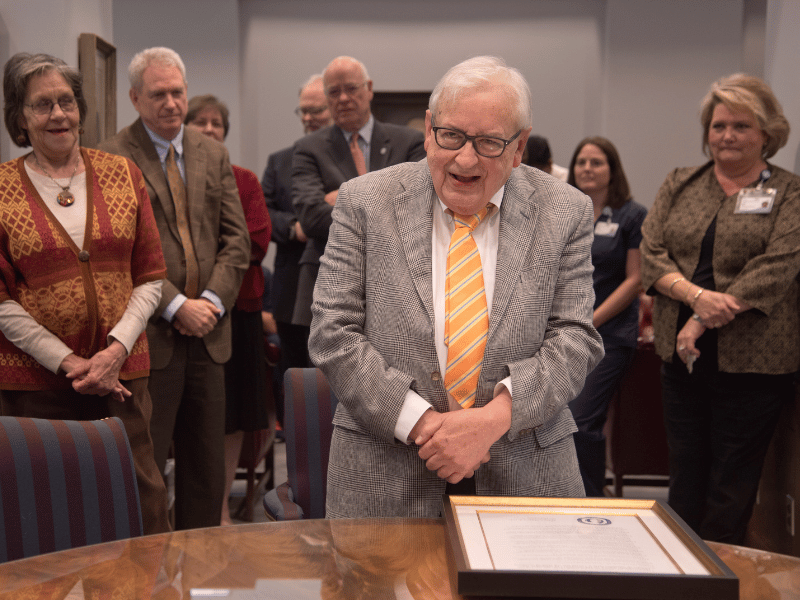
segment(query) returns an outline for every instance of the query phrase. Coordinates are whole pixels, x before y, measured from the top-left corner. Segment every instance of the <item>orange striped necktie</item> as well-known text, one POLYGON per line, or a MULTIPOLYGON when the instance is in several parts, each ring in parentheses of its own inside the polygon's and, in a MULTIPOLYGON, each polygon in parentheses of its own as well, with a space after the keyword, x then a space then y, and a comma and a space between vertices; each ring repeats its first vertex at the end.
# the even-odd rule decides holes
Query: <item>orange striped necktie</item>
POLYGON ((477 388, 489 327, 488 311, 480 255, 471 233, 487 215, 491 204, 476 214, 467 216, 448 211, 454 218, 455 230, 451 238, 448 254, 445 293, 445 324, 444 341, 448 349, 445 385, 448 391, 463 408, 469 408, 475 403, 477 388))

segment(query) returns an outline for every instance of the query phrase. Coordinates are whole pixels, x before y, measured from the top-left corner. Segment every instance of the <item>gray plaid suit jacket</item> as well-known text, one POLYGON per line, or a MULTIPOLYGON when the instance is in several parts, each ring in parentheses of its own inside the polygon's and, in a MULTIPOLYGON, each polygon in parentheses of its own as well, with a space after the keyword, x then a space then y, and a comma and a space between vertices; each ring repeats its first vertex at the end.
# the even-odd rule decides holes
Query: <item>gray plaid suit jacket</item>
MULTIPOLYGON (((244 273, 249 266, 250 242, 247 227, 227 151, 223 145, 189 128, 184 128, 184 142, 187 200, 192 238, 199 265, 200 291, 207 289, 218 295, 226 309, 226 314, 213 330, 202 339, 214 363, 224 363, 231 357, 231 341, 230 311, 235 302, 244 273)), ((186 275, 182 247, 176 223, 174 206, 166 178, 155 148, 141 121, 137 119, 134 123, 100 144, 99 149, 130 158, 142 171, 159 231, 167 270, 167 278, 162 285, 161 301, 147 327, 152 369, 163 369, 171 359, 175 329, 159 315, 185 286, 186 275)))
MULTIPOLYGON (((342 185, 316 287, 309 347, 312 360, 323 370, 339 399, 328 472, 327 513, 329 517, 395 516, 438 517, 446 482, 427 470, 415 445, 406 445, 394 439, 394 428, 408 388, 412 388, 442 413, 449 407, 435 347, 431 261, 432 211, 437 200, 426 160, 386 168, 342 185)), ((535 169, 521 165, 509 176, 501 209, 495 291, 476 407, 491 401, 496 383, 510 375, 513 391, 512 428, 491 449, 491 460, 475 473, 477 494, 572 497, 584 495, 571 435, 576 429, 567 405, 582 389, 585 377, 603 356, 602 341, 592 325, 593 299, 591 252, 593 211, 589 199, 575 189, 535 169)))

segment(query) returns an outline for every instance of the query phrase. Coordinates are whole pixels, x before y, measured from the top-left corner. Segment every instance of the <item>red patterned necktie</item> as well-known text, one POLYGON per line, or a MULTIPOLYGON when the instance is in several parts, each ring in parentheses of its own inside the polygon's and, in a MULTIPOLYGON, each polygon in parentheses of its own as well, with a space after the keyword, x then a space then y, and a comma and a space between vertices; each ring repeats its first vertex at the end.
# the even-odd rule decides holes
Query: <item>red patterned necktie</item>
POLYGON ((445 310, 445 344, 448 348, 445 384, 448 391, 463 408, 469 408, 474 404, 489 327, 488 311, 480 256, 472 232, 490 211, 488 206, 477 214, 467 216, 453 213, 455 230, 451 238, 447 259, 445 310))

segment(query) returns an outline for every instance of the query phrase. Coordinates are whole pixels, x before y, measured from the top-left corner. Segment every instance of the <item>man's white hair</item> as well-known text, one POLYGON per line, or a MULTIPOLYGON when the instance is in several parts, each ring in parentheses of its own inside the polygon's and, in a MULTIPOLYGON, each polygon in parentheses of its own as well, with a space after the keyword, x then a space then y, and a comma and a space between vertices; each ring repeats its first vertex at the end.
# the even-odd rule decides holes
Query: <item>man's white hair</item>
POLYGON ((532 126, 531 92, 526 80, 518 70, 507 66, 502 58, 490 56, 478 56, 464 61, 451 68, 447 72, 437 84, 430 97, 429 108, 432 116, 436 119, 439 104, 442 100, 453 102, 462 93, 468 90, 489 86, 505 86, 516 98, 516 106, 514 111, 519 129, 532 126))
POLYGON ((142 90, 143 74, 148 65, 155 63, 160 66, 169 67, 178 67, 185 85, 186 83, 186 71, 184 63, 178 54, 174 50, 164 47, 153 47, 141 51, 134 56, 128 68, 129 80, 132 88, 138 91, 142 90))

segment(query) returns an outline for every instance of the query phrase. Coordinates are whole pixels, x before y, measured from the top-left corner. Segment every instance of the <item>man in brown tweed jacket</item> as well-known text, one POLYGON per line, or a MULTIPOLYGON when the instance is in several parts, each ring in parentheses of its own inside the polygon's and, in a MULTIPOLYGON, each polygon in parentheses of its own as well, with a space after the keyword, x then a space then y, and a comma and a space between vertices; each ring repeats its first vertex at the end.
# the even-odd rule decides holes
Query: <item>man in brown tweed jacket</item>
POLYGON ((151 359, 150 391, 154 404, 150 427, 157 466, 163 471, 170 446, 174 441, 176 465, 176 528, 181 529, 219 525, 224 481, 224 364, 231 356, 230 310, 235 302, 244 272, 249 265, 250 241, 228 154, 223 145, 182 125, 188 107, 185 68, 178 54, 168 48, 152 48, 135 55, 128 70, 131 81, 130 97, 141 118, 101 144, 101 149, 131 158, 143 172, 160 235, 167 268, 167 278, 163 284, 161 301, 147 328, 151 359))

